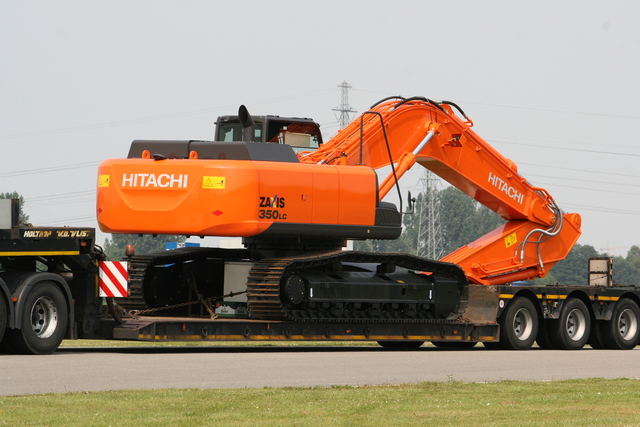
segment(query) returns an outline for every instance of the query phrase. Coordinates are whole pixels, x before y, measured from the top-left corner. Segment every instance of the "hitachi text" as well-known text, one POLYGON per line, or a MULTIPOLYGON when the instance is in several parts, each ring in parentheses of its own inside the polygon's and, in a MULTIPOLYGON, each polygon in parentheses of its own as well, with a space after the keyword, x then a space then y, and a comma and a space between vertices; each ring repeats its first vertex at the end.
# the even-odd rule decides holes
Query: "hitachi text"
POLYGON ((523 204, 524 199, 524 195, 518 191, 513 187, 508 185, 507 183, 497 176, 489 172, 488 179, 489 182, 501 191, 507 194, 511 198, 515 200, 520 204, 523 204))
POLYGON ((141 173, 139 174, 123 174, 122 187, 150 187, 173 188, 187 188, 188 184, 188 175, 178 174, 180 175, 168 174, 162 174, 158 175, 154 174, 145 174, 141 173))

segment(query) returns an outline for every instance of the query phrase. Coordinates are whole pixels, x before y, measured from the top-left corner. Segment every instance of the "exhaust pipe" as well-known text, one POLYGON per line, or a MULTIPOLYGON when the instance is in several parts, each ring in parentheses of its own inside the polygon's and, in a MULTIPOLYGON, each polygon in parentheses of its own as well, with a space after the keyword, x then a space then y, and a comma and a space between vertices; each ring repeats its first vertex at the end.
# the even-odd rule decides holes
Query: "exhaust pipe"
POLYGON ((239 108, 238 115, 240 122, 243 127, 243 142, 251 142, 254 134, 255 123, 247 109, 243 104, 239 108))

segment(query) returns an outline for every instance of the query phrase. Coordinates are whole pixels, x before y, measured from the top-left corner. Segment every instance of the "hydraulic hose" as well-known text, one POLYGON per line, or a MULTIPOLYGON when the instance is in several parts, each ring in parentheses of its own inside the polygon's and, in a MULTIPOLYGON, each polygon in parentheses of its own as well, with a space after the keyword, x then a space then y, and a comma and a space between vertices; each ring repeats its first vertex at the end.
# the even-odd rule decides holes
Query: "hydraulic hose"
POLYGON ((432 105, 440 110, 445 114, 449 114, 448 113, 442 106, 435 102, 427 98, 423 97, 412 97, 403 100, 395 105, 393 107, 394 110, 398 108, 404 104, 415 101, 419 101, 427 103, 432 105))
POLYGON ((370 110, 384 102, 394 99, 399 99, 404 100, 405 98, 401 96, 390 96, 385 98, 384 98, 373 104, 369 109, 370 110))
POLYGON ((441 100, 441 104, 444 104, 452 106, 456 108, 465 119, 469 120, 468 118, 462 109, 456 104, 454 102, 448 101, 443 100, 442 102, 441 100))
POLYGON ((555 214, 556 220, 552 226, 548 230, 540 229, 535 229, 530 231, 526 236, 522 243, 520 258, 520 262, 523 263, 525 254, 525 245, 528 243, 537 243, 537 251, 538 261, 541 268, 544 269, 544 264, 541 258, 540 249, 540 244, 543 237, 552 237, 557 235, 562 230, 564 218, 562 212, 554 200, 550 200, 551 209, 555 214), (540 233, 539 240, 530 242, 529 239, 534 233, 540 233))
POLYGON ((393 161, 393 157, 390 148, 384 120, 382 116, 379 112, 367 111, 362 114, 360 118, 360 164, 362 164, 363 142, 363 138, 364 116, 368 114, 372 114, 376 116, 380 119, 381 127, 383 134, 390 162, 390 164, 395 181, 395 185, 397 189, 399 199, 400 211, 401 213, 403 206, 403 202, 395 167, 393 161))

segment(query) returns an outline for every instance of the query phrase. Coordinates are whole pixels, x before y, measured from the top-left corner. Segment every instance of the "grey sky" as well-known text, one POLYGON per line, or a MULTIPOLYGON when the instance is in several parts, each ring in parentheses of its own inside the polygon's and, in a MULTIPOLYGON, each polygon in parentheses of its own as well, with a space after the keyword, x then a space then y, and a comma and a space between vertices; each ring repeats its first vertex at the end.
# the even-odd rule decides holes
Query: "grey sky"
MULTIPOLYGON (((339 82, 351 83, 350 104, 360 112, 386 95, 420 96, 457 102, 474 122, 476 132, 519 165, 521 174, 534 184, 546 188, 564 210, 579 212, 583 218, 582 243, 623 255, 632 244, 640 245, 640 234, 635 226, 640 217, 640 149, 637 135, 640 119, 638 74, 640 38, 640 8, 635 1, 598 2, 428 1, 304 1, 234 2, 196 1, 46 1, 0 2, 0 140, 3 164, 0 174, 0 192, 18 190, 27 200, 26 210, 35 225, 95 225, 94 199, 97 163, 107 158, 125 157, 132 139, 211 139, 216 116, 235 113, 242 103, 253 113, 312 117, 322 124, 325 139, 337 131, 337 117, 331 109, 340 104, 339 82)), ((419 165, 403 179, 404 187, 418 190, 419 165)))

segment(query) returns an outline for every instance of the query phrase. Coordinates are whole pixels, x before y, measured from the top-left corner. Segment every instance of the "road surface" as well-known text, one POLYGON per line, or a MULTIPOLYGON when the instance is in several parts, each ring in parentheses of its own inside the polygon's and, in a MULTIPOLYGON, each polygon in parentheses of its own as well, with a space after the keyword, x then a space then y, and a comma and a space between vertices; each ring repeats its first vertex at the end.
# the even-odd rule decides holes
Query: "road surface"
POLYGON ((11 395, 133 389, 180 388, 222 388, 301 387, 344 385, 376 385, 438 381, 487 382, 503 380, 552 380, 595 377, 610 378, 640 378, 640 349, 625 351, 595 350, 589 348, 578 351, 533 350, 521 352, 511 351, 491 351, 479 346, 469 350, 454 350, 430 347, 409 351, 402 351, 372 347, 202 347, 120 348, 65 348, 47 356, 0 355, 0 395, 11 395))

